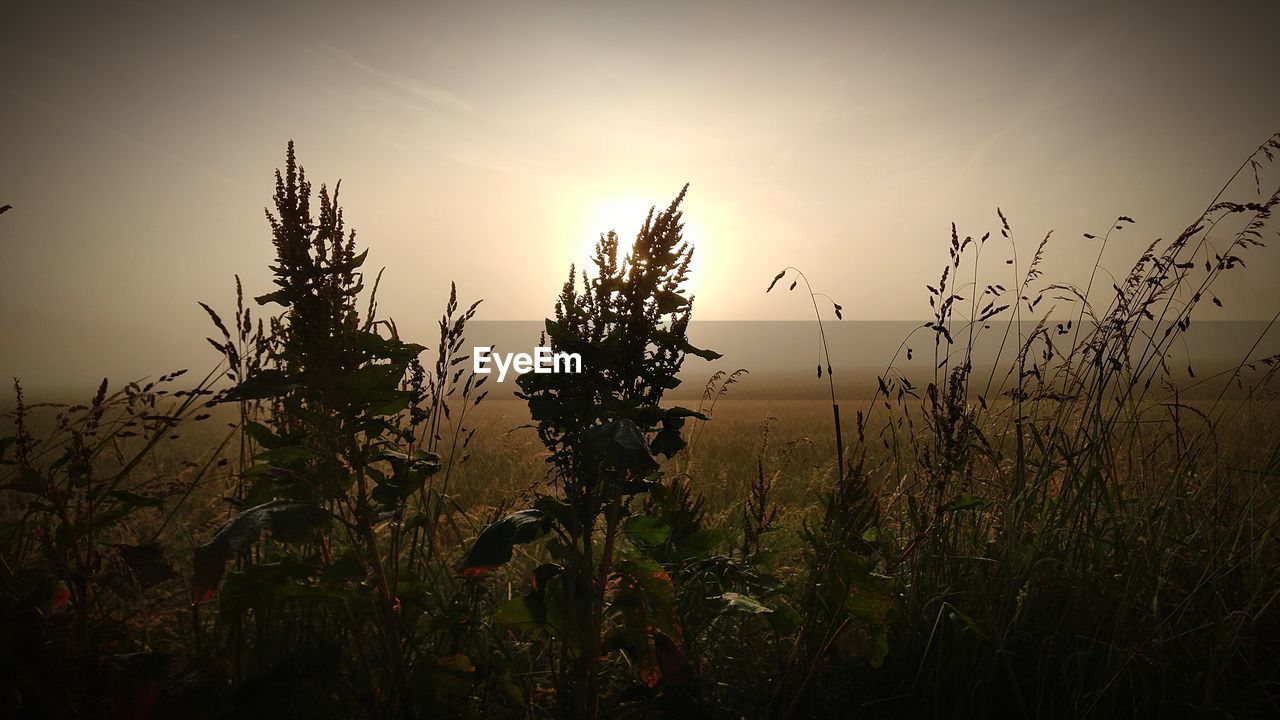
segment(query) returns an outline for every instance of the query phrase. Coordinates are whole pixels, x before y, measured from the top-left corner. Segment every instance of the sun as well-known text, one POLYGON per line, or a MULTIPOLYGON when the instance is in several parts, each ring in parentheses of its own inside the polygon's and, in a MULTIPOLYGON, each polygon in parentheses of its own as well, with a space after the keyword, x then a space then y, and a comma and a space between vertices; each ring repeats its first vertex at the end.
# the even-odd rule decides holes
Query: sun
POLYGON ((624 256, 629 252, 649 210, 656 204, 646 198, 635 196, 615 196, 597 201, 587 216, 587 224, 583 229, 582 237, 585 243, 585 250, 588 255, 592 254, 599 236, 613 230, 619 236, 619 255, 624 256))
MULTIPOLYGON (((618 234, 620 259, 630 252, 635 239, 651 209, 656 213, 666 208, 670 200, 659 201, 636 194, 611 196, 596 200, 583 215, 587 219, 577 233, 581 243, 581 259, 593 257, 596 243, 600 236, 611 230, 618 234)), ((683 216, 683 238, 697 250, 702 239, 698 223, 687 211, 683 216)), ((700 255, 696 251, 690 272, 690 280, 685 285, 692 291, 697 275, 696 269, 700 255)))

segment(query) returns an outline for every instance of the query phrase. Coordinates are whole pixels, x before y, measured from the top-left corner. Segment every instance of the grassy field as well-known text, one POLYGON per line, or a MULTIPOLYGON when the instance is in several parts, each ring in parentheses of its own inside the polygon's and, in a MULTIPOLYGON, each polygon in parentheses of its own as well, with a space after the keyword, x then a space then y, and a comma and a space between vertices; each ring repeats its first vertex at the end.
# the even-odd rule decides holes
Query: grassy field
MULTIPOLYGON (((882 443, 854 444, 877 519, 856 528, 859 537, 872 527, 879 536, 863 548, 877 556, 886 599, 887 654, 878 661, 868 629, 845 629, 836 639, 822 638, 820 674, 800 696, 813 713, 836 716, 847 702, 861 716, 959 716, 994 711, 1041 716, 1219 713, 1244 717, 1276 701, 1279 571, 1275 558, 1280 502, 1277 414, 1272 389, 1218 404, 1203 400, 1172 414, 1167 407, 1121 434, 1103 469, 1071 468, 1069 461, 1018 469, 1011 454, 970 475, 937 522, 921 518, 931 489, 922 485, 917 451, 902 443, 908 466, 882 443), (1117 476, 1090 487, 1092 472, 1114 472, 1117 476)), ((771 686, 741 687, 740 659, 715 660, 717 654, 769 653, 777 667, 755 667, 764 678, 778 671, 795 627, 752 620, 758 610, 723 612, 724 597, 748 589, 766 616, 802 615, 814 557, 813 539, 836 485, 829 405, 816 401, 740 400, 719 398, 709 419, 689 429, 690 445, 664 468, 706 502, 700 526, 716 530, 716 543, 699 563, 722 562, 714 582, 682 617, 707 623, 701 638, 685 637, 687 652, 700 647, 698 702, 717 709, 716 716, 752 715, 753 707, 773 701, 771 686), (735 578, 743 563, 768 580, 735 578)), ((222 449, 227 465, 208 464, 235 417, 223 407, 156 447, 137 470, 130 492, 167 499, 163 505, 140 508, 100 541, 117 548, 140 547, 157 538, 164 546, 164 574, 154 586, 139 578, 109 614, 116 635, 107 646, 183 657, 209 641, 226 616, 191 635, 190 558, 243 504, 234 446, 222 449)), ((450 565, 486 526, 553 489, 553 473, 523 401, 497 400, 480 403, 464 419, 475 438, 429 485, 450 498, 438 533, 450 565)), ((553 676, 537 669, 535 646, 509 636, 529 670, 509 679, 522 689, 480 704, 488 714, 519 700, 528 712, 548 712, 553 676)), ((498 574, 483 595, 470 597, 480 607, 518 597, 533 569, 552 559, 543 547, 518 547, 510 570, 498 574)), ((50 609, 49 624, 65 620, 66 606, 50 609)), ((208 682, 205 667, 177 677, 208 682)), ((6 517, 24 515, 9 493, 6 517)), ((468 675, 485 661, 470 650, 468 675)), ((991 413, 988 428, 995 436, 1002 413, 991 413)), ((121 448, 141 446, 141 438, 129 438, 121 448)), ((465 701, 446 713, 466 715, 465 701)), ((278 554, 263 548, 259 563, 278 554)), ((168 679, 160 697, 176 692, 168 679)), ((877 422, 893 419, 882 407, 877 422)), ((224 711, 240 700, 221 700, 224 711)))
MULTIPOLYGON (((221 364, 206 376, 177 375, 101 389, 78 405, 44 405, 16 390, 0 446, 0 634, 0 705, 10 717, 476 717, 653 718, 1266 716, 1280 713, 1280 420, 1269 323, 1248 355, 1196 378, 1171 369, 1198 302, 1267 237, 1280 190, 1255 203, 1215 199, 1180 238, 1152 245, 1115 284, 1112 298, 1047 280, 1040 247, 1001 282, 959 281, 988 242, 1019 249, 1002 214, 998 238, 952 236, 948 261, 931 295, 926 350, 886 359, 885 371, 837 395, 823 310, 811 328, 823 354, 815 380, 831 401, 739 398, 737 377, 721 372, 672 401, 686 358, 718 356, 691 343, 680 200, 652 216, 625 257, 614 234, 601 238, 588 279, 567 284, 546 327, 551 346, 584 353, 583 374, 524 374, 517 400, 467 370, 467 331, 477 309, 451 296, 432 342, 417 346, 378 320, 360 269, 364 259, 326 190, 311 216, 308 185, 290 147, 271 216, 276 292, 221 310, 206 306, 221 364), (1081 301, 1063 318, 1036 315, 1040 296, 1051 289, 1081 301)), ((808 283, 790 268, 773 280, 779 289, 808 283)), ((1252 161, 1280 147, 1273 136, 1252 161)))

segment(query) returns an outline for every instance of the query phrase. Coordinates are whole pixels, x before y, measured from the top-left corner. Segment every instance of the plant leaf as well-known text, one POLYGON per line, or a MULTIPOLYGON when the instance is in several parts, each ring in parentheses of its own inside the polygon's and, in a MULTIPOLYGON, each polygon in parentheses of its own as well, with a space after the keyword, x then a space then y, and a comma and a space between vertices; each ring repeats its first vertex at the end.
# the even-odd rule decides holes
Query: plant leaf
POLYGON ((275 500, 244 511, 227 521, 210 541, 196 548, 194 574, 194 592, 197 603, 212 598, 224 571, 226 561, 235 553, 245 549, 257 541, 263 530, 269 528, 274 538, 282 542, 294 542, 306 538, 311 530, 327 522, 330 516, 326 510, 311 503, 275 500))
POLYGON ((538 509, 527 509, 509 515, 490 525, 482 531, 458 568, 465 573, 472 571, 484 572, 488 569, 504 564, 511 559, 515 545, 531 542, 540 538, 550 531, 551 522, 547 515, 538 509))

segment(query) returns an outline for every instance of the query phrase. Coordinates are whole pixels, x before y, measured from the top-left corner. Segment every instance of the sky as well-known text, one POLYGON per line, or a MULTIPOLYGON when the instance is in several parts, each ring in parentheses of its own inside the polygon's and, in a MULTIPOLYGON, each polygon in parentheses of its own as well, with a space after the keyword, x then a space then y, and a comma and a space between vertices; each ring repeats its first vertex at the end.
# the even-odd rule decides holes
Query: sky
MULTIPOLYGON (((803 319, 811 309, 800 297, 763 293, 774 272, 791 264, 840 302, 851 320, 916 319, 929 315, 925 287, 942 270, 952 221, 963 235, 998 231, 997 206, 1010 218, 1020 252, 1029 254, 1050 229, 1046 281, 1085 282, 1098 248, 1081 234, 1100 234, 1122 213, 1138 221, 1110 243, 1102 264, 1119 275, 1155 237, 1172 237, 1195 218, 1242 161, 1280 125, 1279 52, 1268 3, 784 2, 251 3, 170 1, 84 3, 0 2, 0 203, 14 206, 0 218, 0 374, 43 384, 137 377, 214 364, 200 301, 231 308, 237 273, 251 295, 268 291, 272 251, 264 211, 290 138, 313 182, 342 182, 342 202, 374 269, 386 267, 379 304, 409 338, 429 341, 452 279, 465 299, 483 298, 481 319, 536 319, 547 314, 570 263, 583 261, 596 234, 611 227, 632 233, 649 204, 665 205, 687 181, 686 233, 695 244, 695 318, 721 320, 803 319)), ((1264 251, 1222 291, 1218 319, 1266 319, 1274 313, 1279 261, 1264 251)), ((1004 281, 1003 248, 982 268, 987 282, 1004 281)))

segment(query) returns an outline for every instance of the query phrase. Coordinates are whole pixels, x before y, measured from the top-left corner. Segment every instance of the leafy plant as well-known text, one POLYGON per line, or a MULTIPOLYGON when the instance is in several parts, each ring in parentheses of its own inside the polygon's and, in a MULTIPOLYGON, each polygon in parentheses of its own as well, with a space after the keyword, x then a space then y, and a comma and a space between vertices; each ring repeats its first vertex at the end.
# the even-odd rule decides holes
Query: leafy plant
POLYGON ((595 276, 583 273, 581 290, 573 268, 556 304, 555 318, 547 320, 543 339, 554 351, 580 354, 583 374, 524 374, 517 380, 547 450, 558 495, 545 495, 530 509, 505 518, 483 531, 462 564, 464 572, 478 572, 508 561, 512 545, 554 532, 549 548, 554 563, 539 569, 534 595, 513 601, 520 609, 506 608, 505 614, 539 626, 558 642, 556 701, 566 717, 597 717, 601 686, 601 656, 607 646, 624 650, 638 666, 641 680, 650 687, 661 681, 664 659, 679 653, 682 633, 674 613, 674 590, 669 574, 643 550, 664 540, 671 529, 652 517, 634 513, 633 499, 661 486, 659 455, 671 458, 685 446, 681 430, 687 418, 701 416, 686 408, 660 406, 664 393, 679 384, 677 374, 689 354, 713 360, 718 354, 691 346, 686 335, 694 301, 683 290, 693 249, 680 236, 682 191, 664 211, 649 214, 625 257, 619 258, 619 238, 612 232, 600 237, 593 260, 595 276))
MULTIPOLYGON (((240 475, 247 480, 238 502, 251 506, 228 520, 195 554, 194 592, 197 602, 212 599, 229 560, 240 566, 222 594, 222 615, 232 623, 233 644, 249 608, 258 627, 259 666, 291 661, 291 654, 276 656, 262 639, 271 612, 248 592, 290 605, 310 606, 343 625, 360 669, 351 677, 337 675, 330 692, 350 686, 356 699, 376 698, 410 717, 433 690, 420 687, 434 656, 420 656, 411 641, 422 608, 403 602, 415 561, 420 569, 440 561, 434 550, 437 518, 444 512, 444 496, 430 493, 426 484, 441 468, 439 415, 448 412, 446 396, 452 393, 464 325, 475 313, 475 304, 456 318, 456 291, 441 323, 440 368, 430 377, 417 358, 426 348, 401 339, 393 322, 376 319, 376 282, 363 318, 357 307, 365 287, 362 269, 368 251, 358 253, 354 231, 346 231, 337 189, 319 191, 319 214, 312 216, 312 189, 289 144, 285 171, 276 173, 275 211, 268 213, 277 258, 272 269, 277 290, 256 299, 284 310, 252 338, 249 311, 237 308, 238 343, 212 309, 204 306, 223 334, 223 341, 210 340, 226 357, 236 384, 222 395, 222 402, 238 403, 249 454, 240 475), (278 549, 273 563, 246 563, 268 530, 278 549), (424 556, 417 553, 423 530, 431 546, 424 556), (416 522, 405 521, 412 502, 419 509, 416 522), (245 340, 254 351, 246 363, 245 340), (408 542, 408 566, 401 561, 408 542)), ((462 395, 468 406, 480 401, 471 392, 479 383, 469 377, 462 395)))
MULTIPOLYGON (((177 576, 159 531, 148 533, 135 523, 143 517, 162 528, 212 469, 218 449, 202 462, 188 461, 180 477, 172 478, 153 462, 159 447, 177 438, 184 425, 210 417, 205 409, 215 371, 190 390, 169 389, 185 370, 144 383, 131 383, 112 393, 105 378, 88 404, 56 407, 52 431, 38 438, 32 428, 37 409, 26 404, 21 386, 15 381, 14 435, 0 438, 1 489, 18 497, 14 514, 0 534, 0 603, 6 643, 22 661, 5 666, 3 688, 15 697, 42 697, 47 713, 80 714, 107 701, 109 685, 135 693, 159 681, 155 677, 111 675, 111 668, 141 659, 133 656, 145 649, 154 662, 166 665, 172 655, 137 645, 124 630, 141 607, 154 609, 154 588, 171 585, 177 576)), ((140 706, 146 712, 155 699, 140 706)))

